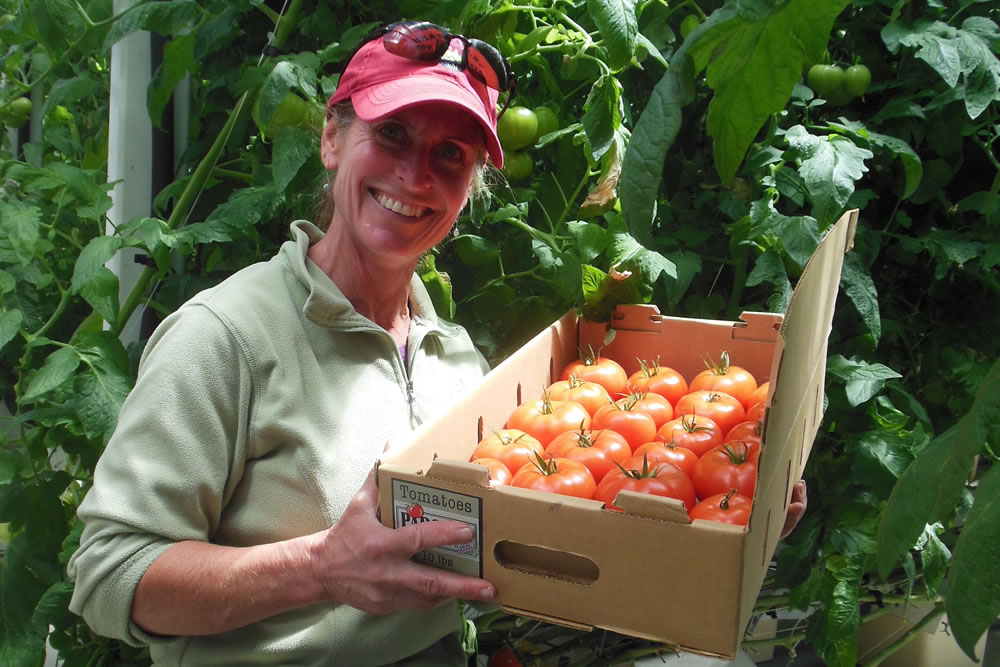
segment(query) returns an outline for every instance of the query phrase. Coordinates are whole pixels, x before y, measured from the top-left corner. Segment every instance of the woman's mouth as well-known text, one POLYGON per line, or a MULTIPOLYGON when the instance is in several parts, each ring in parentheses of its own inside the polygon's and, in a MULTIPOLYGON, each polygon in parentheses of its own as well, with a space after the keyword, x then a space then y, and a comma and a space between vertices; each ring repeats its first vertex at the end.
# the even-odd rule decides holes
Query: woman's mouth
POLYGON ((428 210, 426 207, 413 205, 397 200, 383 193, 372 190, 372 193, 374 198, 381 206, 398 214, 409 217, 419 217, 425 214, 428 210))

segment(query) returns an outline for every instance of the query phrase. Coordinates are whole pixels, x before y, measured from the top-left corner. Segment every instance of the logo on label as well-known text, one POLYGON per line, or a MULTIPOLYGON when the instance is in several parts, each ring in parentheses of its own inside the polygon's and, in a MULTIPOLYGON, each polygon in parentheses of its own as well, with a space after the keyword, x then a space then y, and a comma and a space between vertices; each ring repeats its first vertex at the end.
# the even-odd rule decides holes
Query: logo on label
POLYGON ((471 541, 460 544, 444 545, 414 554, 414 560, 473 576, 482 576, 480 524, 481 518, 481 499, 477 497, 393 479, 393 497, 394 527, 402 528, 432 521, 458 521, 470 527, 475 535, 471 541))

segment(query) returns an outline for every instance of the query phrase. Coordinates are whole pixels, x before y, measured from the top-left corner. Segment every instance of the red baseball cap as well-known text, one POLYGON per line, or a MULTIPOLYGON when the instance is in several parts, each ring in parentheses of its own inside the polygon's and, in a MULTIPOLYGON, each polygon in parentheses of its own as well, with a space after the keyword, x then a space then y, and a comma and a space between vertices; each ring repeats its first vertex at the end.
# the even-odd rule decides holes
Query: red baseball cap
POLYGON ((375 39, 363 45, 350 61, 340 78, 337 89, 328 102, 327 109, 350 98, 358 117, 369 123, 404 108, 430 102, 442 102, 460 107, 473 115, 483 128, 489 157, 497 168, 503 166, 503 152, 496 131, 496 107, 499 93, 445 61, 421 61, 395 55, 385 49, 381 39, 375 39))

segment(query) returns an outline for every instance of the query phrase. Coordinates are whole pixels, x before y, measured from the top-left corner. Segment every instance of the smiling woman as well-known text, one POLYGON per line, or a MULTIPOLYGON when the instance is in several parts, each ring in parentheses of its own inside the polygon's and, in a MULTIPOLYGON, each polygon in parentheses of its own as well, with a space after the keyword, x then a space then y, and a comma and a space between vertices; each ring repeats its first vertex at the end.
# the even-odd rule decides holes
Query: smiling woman
POLYGON ((503 156, 496 133, 498 95, 515 87, 508 65, 495 48, 427 23, 394 24, 372 34, 350 60, 329 103, 320 156, 332 176, 326 220, 293 222, 290 239, 273 259, 248 267, 216 287, 196 296, 165 320, 147 343, 135 384, 96 471, 94 485, 78 511, 85 528, 69 569, 76 582, 72 606, 97 632, 149 647, 156 664, 466 664, 458 635, 463 623, 454 599, 490 600, 495 591, 488 582, 415 563, 411 557, 423 549, 475 539, 464 523, 440 521, 387 530, 376 518, 377 493, 370 470, 388 440, 435 416, 489 368, 462 328, 438 318, 414 269, 421 255, 446 236, 472 192, 487 157, 500 167, 503 156), (372 419, 372 397, 378 396, 378 419, 372 419))

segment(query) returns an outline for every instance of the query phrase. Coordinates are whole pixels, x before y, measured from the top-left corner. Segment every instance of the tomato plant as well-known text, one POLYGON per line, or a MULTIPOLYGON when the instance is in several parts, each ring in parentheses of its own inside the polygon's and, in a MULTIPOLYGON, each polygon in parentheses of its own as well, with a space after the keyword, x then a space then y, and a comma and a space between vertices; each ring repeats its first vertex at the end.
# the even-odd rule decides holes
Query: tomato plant
POLYGON ((698 455, 691 449, 669 442, 658 439, 643 444, 634 450, 633 457, 646 456, 651 463, 662 461, 674 464, 690 477, 693 473, 694 467, 698 460, 698 455))
POLYGON ((679 28, 682 39, 685 38, 699 26, 701 22, 698 16, 694 14, 689 14, 682 20, 679 28))
POLYGON ((672 405, 676 405, 677 401, 689 390, 687 381, 682 374, 671 368, 659 365, 658 359, 651 363, 639 359, 640 370, 634 373, 628 378, 627 387, 630 392, 638 391, 643 393, 653 392, 667 398, 672 405))
POLYGON ((597 429, 609 429, 620 433, 626 440, 632 450, 640 445, 653 439, 657 431, 654 418, 647 412, 637 407, 634 402, 630 403, 626 400, 620 403, 613 403, 599 409, 595 414, 592 421, 592 428, 597 429))
POLYGON ((738 399, 745 409, 749 408, 752 395, 758 388, 756 378, 743 367, 731 364, 728 353, 723 351, 718 362, 706 362, 707 369, 702 371, 693 378, 689 385, 689 392, 713 390, 723 392, 738 399))
POLYGON ((712 419, 724 433, 740 422, 745 420, 745 411, 740 400, 724 392, 718 390, 693 391, 682 397, 675 407, 675 412, 680 415, 693 414, 706 416, 712 419))
POLYGON ((633 456, 606 474, 594 492, 593 498, 604 503, 607 509, 622 511, 614 502, 619 492, 626 490, 672 498, 680 500, 689 512, 696 504, 696 492, 691 480, 680 468, 670 462, 650 462, 647 457, 637 457, 633 456))
POLYGON ((708 416, 696 413, 682 414, 678 412, 680 416, 676 417, 659 428, 656 434, 663 440, 691 450, 699 457, 723 442, 724 433, 718 424, 708 416))
POLYGON ((600 408, 612 402, 610 395, 602 385, 573 376, 568 379, 556 381, 547 388, 547 392, 552 400, 568 400, 582 404, 591 416, 600 408))
POLYGON ((477 445, 470 460, 481 459, 493 459, 501 462, 513 473, 530 460, 533 456, 544 452, 544 447, 536 438, 521 430, 508 428, 494 431, 484 437, 477 445))
POLYGON ((632 456, 632 448, 621 434, 609 429, 594 430, 590 429, 580 429, 575 431, 566 431, 556 436, 545 449, 547 455, 558 458, 569 458, 583 463, 591 472, 596 482, 600 482, 607 472, 615 467, 616 462, 620 463, 632 456))
POLYGON ((721 493, 726 493, 733 488, 740 494, 753 499, 756 484, 757 466, 760 450, 741 442, 734 442, 721 445, 702 455, 695 467, 692 478, 698 497, 703 499, 721 493))
POLYGON ((497 122, 497 133, 504 150, 515 151, 529 145, 533 144, 537 135, 538 123, 536 115, 530 108, 518 105, 509 107, 497 122))
POLYGON ((514 409, 508 418, 506 428, 519 429, 531 435, 544 447, 556 436, 565 431, 590 427, 591 417, 584 406, 574 401, 560 400, 552 400, 547 394, 542 398, 523 402, 514 409))
POLYGON ((0 110, 0 122, 9 127, 17 129, 23 126, 27 121, 30 115, 32 108, 32 103, 30 99, 22 96, 14 99, 0 110))
POLYGON ((692 521, 699 519, 721 522, 744 526, 748 523, 752 507, 752 500, 746 496, 738 494, 735 488, 723 493, 715 494, 700 501, 690 510, 689 515, 692 521))
POLYGON ((536 455, 533 459, 520 468, 514 475, 511 481, 512 486, 589 499, 593 497, 596 485, 593 475, 583 463, 569 458, 548 458, 542 455, 536 455))
POLYGON ((472 458, 471 463, 485 466, 489 469, 490 483, 490 487, 509 485, 512 478, 512 474, 508 467, 500 460, 492 458, 472 458))

